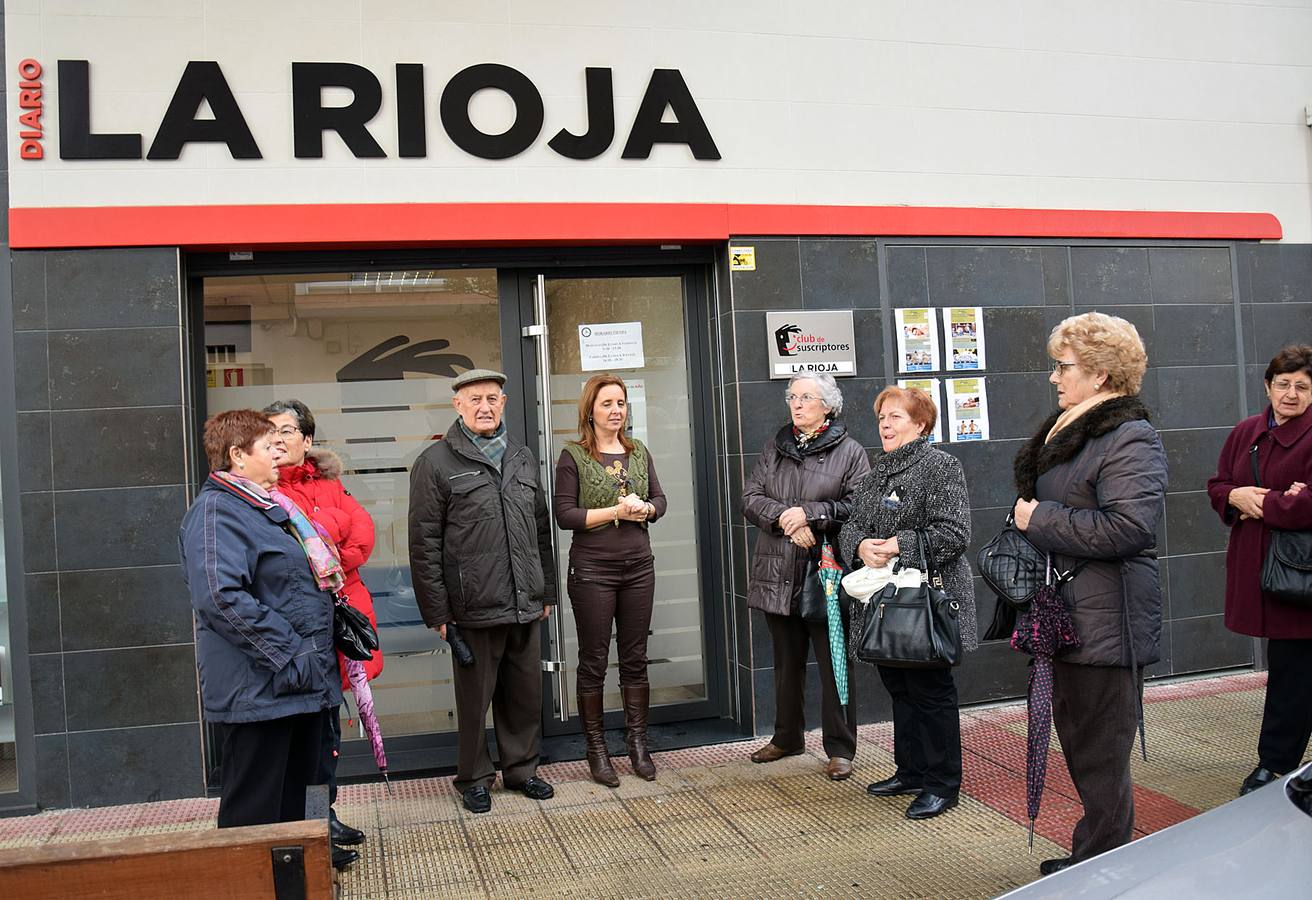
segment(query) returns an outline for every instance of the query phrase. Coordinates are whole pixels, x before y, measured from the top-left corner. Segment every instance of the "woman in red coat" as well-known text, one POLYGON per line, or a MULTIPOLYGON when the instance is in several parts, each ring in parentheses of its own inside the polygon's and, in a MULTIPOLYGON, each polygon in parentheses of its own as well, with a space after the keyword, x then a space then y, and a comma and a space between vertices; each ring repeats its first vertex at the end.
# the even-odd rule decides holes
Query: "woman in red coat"
POLYGON ((1306 415, 1312 396, 1312 345, 1284 347, 1270 362, 1264 376, 1270 405, 1260 414, 1241 421, 1230 434, 1221 453, 1216 475, 1207 483, 1211 504, 1231 530, 1227 551, 1225 622, 1230 631, 1267 639, 1268 677, 1266 700, 1258 746, 1258 765, 1241 784, 1241 796, 1300 766, 1312 731, 1312 608, 1283 603, 1260 590, 1260 573, 1270 540, 1271 529, 1312 530, 1312 493, 1305 485, 1312 473, 1312 415, 1306 415), (1252 459, 1255 452, 1261 481, 1255 482, 1252 459))
MULTIPOLYGON (((321 525, 337 546, 346 578, 344 591, 351 606, 365 613, 376 629, 377 625, 372 597, 360 577, 359 570, 369 558, 375 545, 375 528, 372 518, 350 494, 340 480, 342 466, 339 457, 327 449, 314 447, 315 421, 308 407, 299 400, 291 399, 276 402, 263 410, 278 431, 285 452, 278 460, 278 489, 293 500, 305 514, 321 525)), ((325 747, 324 763, 330 786, 330 803, 335 802, 336 788, 335 770, 340 741, 340 720, 335 710, 331 720, 330 745, 325 747)), ((364 841, 364 833, 341 823, 330 808, 331 837, 335 845, 354 845, 364 841)), ((371 659, 364 664, 367 677, 372 680, 383 670, 382 651, 375 650, 371 659)), ((342 858, 356 852, 334 850, 334 862, 339 868, 352 860, 342 858)), ((351 689, 346 677, 344 658, 337 654, 344 690, 351 689)))

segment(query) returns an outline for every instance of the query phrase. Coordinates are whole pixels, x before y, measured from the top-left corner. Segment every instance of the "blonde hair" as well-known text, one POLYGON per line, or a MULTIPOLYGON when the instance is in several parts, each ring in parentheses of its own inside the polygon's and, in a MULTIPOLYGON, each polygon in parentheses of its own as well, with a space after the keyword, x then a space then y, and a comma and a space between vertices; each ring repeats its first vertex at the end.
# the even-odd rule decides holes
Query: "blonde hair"
POLYGON ((1146 351, 1135 326, 1125 319, 1097 312, 1090 312, 1065 319, 1054 328, 1048 340, 1047 349, 1050 356, 1057 360, 1065 348, 1074 354, 1081 367, 1090 372, 1106 371, 1107 375, 1106 387, 1113 391, 1133 395, 1139 392, 1147 365, 1146 351))

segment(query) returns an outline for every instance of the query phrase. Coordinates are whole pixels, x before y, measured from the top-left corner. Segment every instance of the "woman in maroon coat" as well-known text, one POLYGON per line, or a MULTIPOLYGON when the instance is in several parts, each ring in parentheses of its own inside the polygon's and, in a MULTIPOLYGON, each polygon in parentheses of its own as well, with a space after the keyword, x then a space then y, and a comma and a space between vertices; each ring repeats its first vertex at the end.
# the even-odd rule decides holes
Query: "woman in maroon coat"
MULTIPOLYGON (((344 593, 351 606, 365 613, 376 629, 377 625, 372 598, 358 571, 367 561, 375 546, 375 528, 372 518, 350 494, 341 482, 342 466, 339 457, 331 451, 313 446, 316 426, 313 415, 303 402, 294 399, 275 402, 263 411, 277 429, 283 452, 278 461, 278 489, 293 500, 302 511, 322 527, 337 546, 345 576, 344 593)), ((330 803, 335 800, 336 788, 335 770, 340 744, 340 719, 335 709, 330 717, 330 743, 325 748, 324 766, 330 788, 330 803)), ((362 831, 340 823, 330 805, 331 836, 334 844, 348 845, 359 844, 365 839, 362 831)), ((383 669, 382 651, 375 650, 370 660, 364 663, 366 675, 372 681, 383 669)), ((339 652, 338 659, 344 690, 350 690, 344 660, 339 652)), ((340 867, 339 862, 356 851, 334 850, 334 863, 340 867)))
POLYGON ((1260 414, 1243 420, 1231 431, 1220 456, 1217 473, 1207 484, 1212 506, 1231 530, 1227 551, 1225 625, 1236 633, 1267 638, 1268 680, 1264 713, 1258 745, 1258 766, 1242 781, 1241 796, 1300 766, 1312 731, 1312 608, 1289 605, 1267 595, 1260 589, 1260 575, 1272 528, 1287 530, 1312 530, 1312 493, 1305 484, 1312 472, 1312 415, 1305 415, 1312 400, 1312 345, 1286 346, 1271 360, 1264 375, 1270 405, 1260 414), (1254 451, 1259 465, 1260 486, 1255 482, 1251 455, 1254 451))

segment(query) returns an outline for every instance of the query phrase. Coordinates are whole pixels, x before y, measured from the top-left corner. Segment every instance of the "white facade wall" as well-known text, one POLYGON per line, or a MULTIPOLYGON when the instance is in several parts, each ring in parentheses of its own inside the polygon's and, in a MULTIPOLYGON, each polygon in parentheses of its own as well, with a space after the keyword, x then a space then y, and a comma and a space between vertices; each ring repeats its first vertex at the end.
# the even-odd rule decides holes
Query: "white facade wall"
MULTIPOLYGON (((1304 110, 1312 101, 1312 1, 1218 2, 1179 0, 956 0, 822 0, 818 2, 542 2, 538 0, 301 0, 297 3, 244 0, 117 0, 111 3, 5 0, 11 207, 322 203, 601 201, 953 206, 1269 212, 1280 218, 1286 241, 1312 242, 1312 135, 1304 110), (57 58, 90 60, 93 130, 142 133, 148 148, 187 60, 218 60, 264 156, 263 160, 232 160, 224 146, 191 145, 178 161, 59 161, 57 154, 57 58), (486 161, 467 155, 447 139, 436 111, 442 88, 456 71, 483 61, 509 65, 528 75, 544 96, 547 124, 531 149, 512 160, 486 161), (292 155, 291 62, 353 62, 369 67, 384 85, 384 107, 370 128, 390 158, 358 161, 329 133, 322 160, 297 160, 292 155), (620 152, 650 73, 657 67, 680 69, 724 158, 697 162, 683 146, 658 146, 649 160, 620 160, 620 152), (556 130, 584 131, 584 66, 614 69, 617 134, 608 152, 593 161, 566 160, 546 147, 556 130), (426 65, 427 159, 396 159, 393 66, 400 61, 426 65), (46 159, 19 159, 17 62, 30 56, 44 65, 46 159)), ((501 95, 485 92, 473 102, 474 121, 488 132, 505 130, 512 110, 501 95)))

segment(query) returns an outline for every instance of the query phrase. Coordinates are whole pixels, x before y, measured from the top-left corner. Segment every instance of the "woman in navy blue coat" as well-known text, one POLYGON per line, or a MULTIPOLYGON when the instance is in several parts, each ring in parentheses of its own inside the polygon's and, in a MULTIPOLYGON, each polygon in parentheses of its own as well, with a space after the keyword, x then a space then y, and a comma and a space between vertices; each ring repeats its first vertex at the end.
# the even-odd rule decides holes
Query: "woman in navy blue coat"
POLYGON ((306 787, 316 776, 327 712, 341 703, 340 681, 332 636, 332 600, 320 586, 287 512, 270 492, 278 479, 274 461, 278 438, 269 419, 251 409, 217 413, 205 423, 204 442, 211 473, 183 520, 179 538, 183 567, 195 617, 202 703, 206 720, 217 726, 222 790, 217 825, 227 827, 304 819, 306 787))

